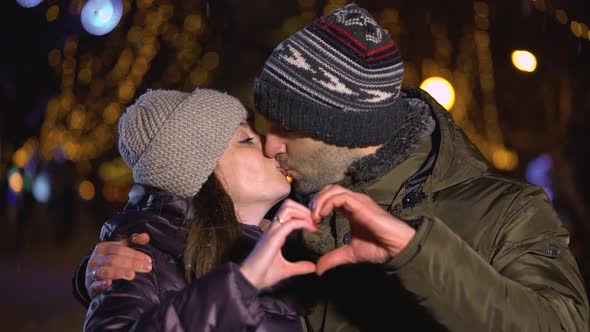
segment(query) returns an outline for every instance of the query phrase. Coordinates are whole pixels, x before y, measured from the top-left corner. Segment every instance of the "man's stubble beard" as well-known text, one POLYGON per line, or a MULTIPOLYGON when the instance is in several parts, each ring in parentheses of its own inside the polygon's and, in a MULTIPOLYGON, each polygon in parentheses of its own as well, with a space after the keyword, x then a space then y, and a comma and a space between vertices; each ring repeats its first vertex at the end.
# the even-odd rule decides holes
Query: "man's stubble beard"
POLYGON ((361 158, 355 151, 348 148, 332 146, 327 146, 314 154, 319 157, 309 158, 302 162, 300 162, 300 166, 295 168, 299 176, 293 184, 295 191, 301 194, 312 194, 317 192, 327 185, 332 184, 337 184, 343 181, 346 177, 346 173, 352 164, 361 158))

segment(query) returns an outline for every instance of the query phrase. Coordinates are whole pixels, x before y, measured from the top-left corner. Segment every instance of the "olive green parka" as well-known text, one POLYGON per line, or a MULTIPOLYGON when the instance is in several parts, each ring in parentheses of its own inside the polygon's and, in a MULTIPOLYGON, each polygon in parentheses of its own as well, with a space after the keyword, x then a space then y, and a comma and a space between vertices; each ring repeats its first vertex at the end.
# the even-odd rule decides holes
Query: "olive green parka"
MULTIPOLYGON (((498 331, 536 332, 549 331, 588 331, 588 300, 577 264, 568 247, 569 236, 547 196, 541 188, 496 174, 477 149, 453 122, 451 116, 423 90, 404 90, 404 98, 420 99, 428 105, 437 124, 436 133, 407 160, 376 180, 350 185, 351 189, 368 195, 390 213, 406 221, 413 221, 417 231, 410 243, 400 254, 382 266, 367 265, 339 267, 329 271, 323 277, 306 277, 305 291, 312 299, 303 320, 308 331, 442 331, 469 332, 498 331), (433 148, 436 153, 436 159, 414 196, 408 195, 407 180, 423 168, 433 148)), ((302 235, 308 250, 315 253, 315 257, 347 243, 349 236, 348 221, 334 214, 324 219, 318 232, 302 235)))

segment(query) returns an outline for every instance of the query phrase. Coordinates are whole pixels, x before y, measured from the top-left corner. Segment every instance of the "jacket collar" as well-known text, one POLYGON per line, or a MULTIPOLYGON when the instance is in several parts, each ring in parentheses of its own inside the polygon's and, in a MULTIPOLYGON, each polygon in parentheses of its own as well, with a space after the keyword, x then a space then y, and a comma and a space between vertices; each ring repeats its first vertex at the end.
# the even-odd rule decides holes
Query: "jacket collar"
POLYGON ((350 186, 352 189, 362 191, 375 199, 378 204, 390 205, 397 192, 400 192, 405 182, 425 167, 425 162, 431 149, 436 149, 436 160, 430 171, 430 175, 426 178, 424 190, 430 193, 436 192, 473 178, 488 170, 489 164, 477 149, 469 140, 461 129, 454 124, 451 114, 442 107, 426 92, 420 89, 403 89, 403 97, 409 99, 417 99, 427 104, 437 125, 437 129, 430 138, 424 141, 404 162, 393 168, 385 175, 375 180, 350 186))
POLYGON ((420 89, 408 89, 404 91, 407 98, 417 98, 422 100, 429 105, 437 123, 439 130, 438 144, 434 144, 433 148, 438 148, 437 159, 431 175, 428 180, 430 192, 436 192, 478 176, 489 169, 489 164, 478 149, 474 146, 461 129, 457 127, 452 118, 451 114, 447 111, 426 92, 420 89))
POLYGON ((101 239, 115 241, 127 237, 133 233, 147 232, 150 236, 150 244, 169 254, 178 260, 182 259, 190 225, 190 218, 192 214, 191 199, 182 197, 158 188, 140 184, 134 184, 129 193, 129 200, 122 212, 109 219, 103 226, 101 232, 101 239))
MULTIPOLYGON (((134 184, 129 193, 129 200, 119 218, 113 218, 106 223, 102 230, 109 233, 128 234, 145 231, 150 233, 150 243, 179 260, 182 259, 190 227, 190 219, 192 215, 192 204, 190 198, 184 198, 161 189, 141 184, 134 184)), ((232 255, 231 260, 235 262, 242 262, 251 251, 263 232, 258 226, 241 224, 241 236, 232 255)))
POLYGON ((125 212, 130 209, 135 210, 149 211, 154 212, 160 215, 164 215, 171 220, 171 222, 179 226, 185 223, 185 219, 191 215, 191 200, 188 198, 184 198, 167 191, 158 188, 140 184, 134 184, 129 193, 129 199, 127 204, 124 209, 125 212))
POLYGON ((380 178, 366 183, 360 183, 351 187, 355 191, 361 191, 373 198, 375 202, 381 205, 387 206, 391 204, 392 200, 401 189, 407 179, 408 179, 414 175, 427 158, 432 146, 431 138, 427 138, 422 144, 412 155, 399 165, 380 178))

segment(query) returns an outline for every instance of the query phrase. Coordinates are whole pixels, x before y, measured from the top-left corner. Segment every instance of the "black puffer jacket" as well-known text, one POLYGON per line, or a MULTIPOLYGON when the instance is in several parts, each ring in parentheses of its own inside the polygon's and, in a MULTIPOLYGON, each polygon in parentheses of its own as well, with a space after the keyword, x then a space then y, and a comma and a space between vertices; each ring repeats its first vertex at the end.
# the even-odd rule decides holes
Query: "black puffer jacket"
MULTIPOLYGON (((300 331, 302 328, 293 305, 286 299, 279 299, 271 294, 261 293, 246 280, 235 263, 228 262, 201 278, 187 285, 184 279, 182 256, 188 232, 186 220, 191 208, 190 201, 159 189, 135 184, 129 195, 129 202, 123 212, 113 217, 104 224, 101 234, 101 241, 116 241, 127 237, 133 233, 147 232, 151 238, 149 245, 133 247, 150 255, 154 261, 151 273, 141 273, 132 281, 116 280, 108 290, 100 294, 91 302, 84 325, 84 331, 252 331, 300 331)), ((258 227, 244 226, 242 241, 253 246, 261 233, 258 227)))

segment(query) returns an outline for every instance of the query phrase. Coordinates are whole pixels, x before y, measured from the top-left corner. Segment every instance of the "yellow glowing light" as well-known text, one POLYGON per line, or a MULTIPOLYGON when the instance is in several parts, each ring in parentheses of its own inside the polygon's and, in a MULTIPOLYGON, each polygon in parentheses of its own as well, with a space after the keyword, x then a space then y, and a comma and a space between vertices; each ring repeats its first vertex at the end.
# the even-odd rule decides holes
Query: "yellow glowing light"
POLYGON ((191 84, 195 86, 199 86, 205 82, 207 80, 208 76, 208 72, 205 70, 201 68, 196 68, 191 72, 189 77, 190 81, 191 84))
POLYGON ((547 8, 545 1, 546 0, 541 0, 539 1, 532 1, 532 2, 537 9, 542 12, 545 12, 547 8))
POLYGON ((28 161, 29 157, 29 156, 25 150, 21 148, 16 151, 13 156, 13 162, 14 166, 20 168, 24 168, 24 167, 28 161))
POLYGON ((121 103, 124 104, 128 103, 133 97, 135 93, 135 88, 132 81, 130 80, 125 80, 120 83, 120 84, 118 88, 118 96, 121 103))
POLYGON ((581 31, 580 37, 582 38, 586 38, 587 34, 588 34, 589 30, 588 26, 584 23, 580 23, 581 31))
POLYGON ((189 15, 185 18, 184 25, 185 30, 189 31, 194 32, 198 31, 201 27, 202 23, 202 18, 198 15, 192 14, 194 15, 189 15))
POLYGON ((77 39, 73 38, 70 38, 66 43, 64 47, 64 55, 67 57, 73 57, 76 55, 78 44, 77 39))
POLYGON ((489 8, 488 4, 482 1, 478 1, 474 3, 474 10, 478 16, 485 17, 487 17, 489 12, 489 8))
POLYGON ((127 198, 128 187, 123 187, 117 186, 107 183, 103 186, 103 195, 107 201, 112 202, 125 202, 127 198))
POLYGON ((583 32, 582 25, 579 23, 575 21, 573 21, 570 23, 570 27, 572 32, 576 37, 580 37, 581 36, 583 32))
POLYGON ((66 88, 70 88, 73 87, 74 83, 74 77, 72 76, 67 76, 62 79, 62 89, 66 90, 66 88))
POLYGON ((53 67, 58 65, 61 61, 61 54, 60 50, 56 49, 52 49, 48 54, 48 64, 53 67))
POLYGON ((137 3, 138 8, 143 9, 145 9, 149 7, 153 4, 153 0, 138 0, 137 3))
POLYGON ((381 13, 381 18, 380 22, 385 24, 388 23, 398 23, 399 21, 399 15, 398 13, 395 9, 391 8, 385 8, 381 13))
POLYGON ((145 44, 141 47, 140 52, 140 56, 144 57, 147 59, 151 60, 155 55, 157 51, 155 45, 147 44, 145 44))
POLYGON ((8 182, 9 180, 9 186, 13 192, 18 193, 23 189, 24 182, 22 176, 19 172, 15 172, 10 175, 8 182))
POLYGON ((72 93, 70 92, 68 93, 64 93, 61 99, 61 108, 65 109, 66 110, 70 110, 72 106, 74 101, 74 97, 72 93))
POLYGON ((213 52, 209 52, 204 55, 203 54, 202 63, 203 67, 207 69, 208 70, 212 70, 216 68, 218 66, 219 62, 219 56, 217 53, 213 52))
POLYGON ((537 61, 535 56, 531 52, 523 50, 514 50, 511 57, 514 65, 517 69, 526 72, 534 72, 537 66, 537 61))
POLYGON ((113 102, 108 105, 105 109, 103 113, 103 120, 108 124, 114 124, 119 118, 121 114, 122 110, 121 111, 121 106, 119 103, 113 102))
POLYGON ((61 103, 60 105, 59 99, 55 98, 53 98, 48 102, 47 107, 46 117, 51 118, 53 118, 57 116, 60 109, 61 103))
POLYGON ((423 81, 420 88, 426 91, 439 103, 446 109, 449 110, 451 109, 455 101, 455 92, 453 87, 450 82, 443 78, 439 77, 430 77, 423 81))
POLYGON ((131 169, 126 165, 122 158, 119 157, 109 162, 105 162, 100 165, 98 173, 101 179, 106 183, 121 185, 125 186, 131 184, 133 180, 131 169))
POLYGON ((93 184, 89 181, 85 180, 80 183, 79 187, 79 191, 80 197, 84 200, 90 200, 94 198, 95 192, 95 188, 93 184))
POLYGON ((518 164, 518 156, 515 152, 511 151, 501 148, 494 150, 492 156, 492 161, 495 167, 500 170, 509 171, 515 169, 518 164))
POLYGON ((78 74, 78 81, 80 85, 86 85, 91 81, 92 75, 92 71, 89 69, 91 68, 84 68, 80 70, 78 74))
POLYGON ((95 128, 94 133, 95 139, 100 142, 103 142, 107 140, 112 134, 112 130, 106 125, 99 125, 99 126, 95 128))
POLYGON ((555 15, 557 20, 560 24, 566 24, 568 21, 568 17, 567 13, 563 10, 560 9, 555 11, 555 15))
POLYGON ((132 26, 129 30, 127 34, 127 38, 129 42, 134 43, 138 42, 141 39, 143 32, 142 28, 138 26, 132 26))
POLYGON ((85 114, 81 107, 77 107, 69 114, 68 121, 69 128, 73 130, 77 130, 82 129, 85 123, 85 114))
POLYGON ((132 73, 136 73, 139 75, 143 75, 148 71, 149 65, 148 61, 143 57, 138 57, 134 63, 131 69, 132 73))
POLYGON ((49 7, 46 13, 46 17, 48 22, 51 22, 56 20, 59 14, 59 7, 58 5, 54 5, 50 7, 49 7))

